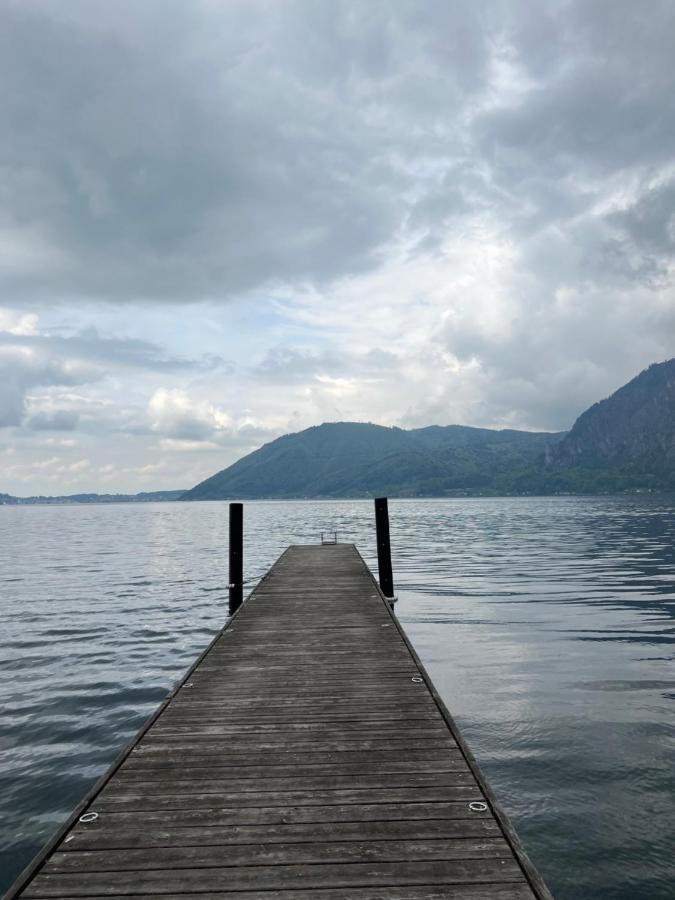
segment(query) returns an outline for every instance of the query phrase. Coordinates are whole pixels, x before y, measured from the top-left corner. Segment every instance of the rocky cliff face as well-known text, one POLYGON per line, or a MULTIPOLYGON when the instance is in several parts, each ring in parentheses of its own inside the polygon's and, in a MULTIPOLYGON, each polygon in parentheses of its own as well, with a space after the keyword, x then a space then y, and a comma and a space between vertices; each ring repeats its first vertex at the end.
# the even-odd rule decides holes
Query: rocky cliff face
POLYGON ((579 467, 620 466, 633 468, 638 465, 665 472, 675 470, 675 358, 665 362, 652 365, 608 398, 595 404, 579 417, 571 430, 561 442, 547 449, 547 468, 557 470, 579 467))

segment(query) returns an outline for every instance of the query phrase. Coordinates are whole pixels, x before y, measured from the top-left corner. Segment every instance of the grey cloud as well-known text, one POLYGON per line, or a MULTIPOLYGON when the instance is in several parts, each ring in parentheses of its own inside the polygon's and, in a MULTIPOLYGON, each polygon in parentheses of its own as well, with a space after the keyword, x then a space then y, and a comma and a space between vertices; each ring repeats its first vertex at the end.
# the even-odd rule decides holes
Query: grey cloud
POLYGON ((152 371, 175 371, 228 366, 226 361, 219 357, 210 356, 199 360, 176 357, 166 353, 159 345, 149 341, 133 338, 119 338, 102 335, 97 329, 91 327, 72 334, 62 335, 54 333, 20 334, 0 332, 0 346, 10 346, 31 348, 42 354, 48 354, 63 358, 83 360, 99 365, 145 369, 152 371))
POLYGON ((672 38, 675 16, 672 4, 655 2, 648 11, 631 2, 556 2, 537 6, 517 0, 483 10, 468 2, 325 3, 298 0, 283 4, 254 0, 197 6, 123 0, 110 5, 37 1, 30 4, 5 3, 1 11, 0 92, 4 226, 15 242, 13 262, 0 283, 3 295, 29 303, 59 297, 153 300, 221 298, 271 282, 332 279, 376 264, 383 247, 409 226, 426 233, 431 247, 446 227, 461 228, 461 217, 479 209, 496 210, 515 232, 537 229, 552 219, 569 223, 593 192, 560 183, 569 173, 600 179, 634 165, 660 165, 672 159, 674 145, 672 38), (505 44, 532 87, 511 105, 482 109, 493 77, 495 46, 505 44), (431 163, 437 175, 422 174, 431 163))
POLYGON ((171 421, 165 423, 161 430, 162 435, 178 440, 203 441, 212 437, 214 432, 213 427, 211 423, 187 412, 178 415, 171 421))
POLYGON ((378 347, 375 347, 367 352, 363 360, 364 366, 373 371, 386 371, 396 369, 400 363, 400 361, 396 354, 378 347))
POLYGON ((263 358, 252 370, 254 377, 265 380, 292 382, 306 382, 319 375, 327 375, 331 377, 349 377, 390 371, 398 366, 399 360, 396 354, 378 347, 374 347, 365 353, 353 353, 331 349, 317 352, 305 347, 277 346, 268 350, 263 358))
MULTIPOLYGON (((137 369, 152 372, 169 372, 198 371, 215 368, 226 369, 226 363, 218 357, 209 357, 202 360, 191 360, 171 356, 154 343, 140 339, 106 337, 91 327, 74 334, 66 335, 44 333, 26 334, 0 332, 0 426, 21 426, 27 414, 27 400, 36 389, 89 384, 126 369, 137 369)), ((50 410, 32 415, 25 423, 33 430, 72 430, 81 422, 77 410, 50 410)), ((119 429, 133 428, 119 408, 116 414, 119 429)), ((98 411, 99 425, 103 427, 107 415, 98 411)), ((91 416, 88 411, 82 420, 83 425, 90 424, 91 416)))
POLYGON ((57 410, 53 412, 41 412, 29 418, 26 423, 28 427, 34 430, 42 430, 71 431, 75 429, 80 418, 79 413, 73 410, 57 410))
POLYGON ((270 349, 252 371, 255 377, 266 379, 281 379, 285 381, 304 381, 319 373, 329 373, 333 374, 344 371, 346 366, 346 360, 344 356, 333 351, 326 351, 318 353, 306 348, 279 346, 270 349))
POLYGON ((2 291, 24 303, 62 296, 168 300, 226 296, 267 282, 332 278, 376 263, 378 249, 396 235, 404 216, 404 196, 416 179, 399 161, 420 154, 420 139, 430 139, 442 109, 448 114, 480 87, 488 56, 486 39, 475 16, 463 6, 401 4, 393 16, 389 4, 247 3, 191 8, 191 15, 174 5, 119 3, 102 13, 99 4, 4 4, 0 57, 5 227, 16 228, 16 265, 4 274, 2 291))
POLYGON ((610 217, 612 222, 616 224, 632 242, 637 247, 649 255, 660 259, 665 263, 672 258, 675 247, 675 179, 653 188, 643 194, 633 206, 610 217))
POLYGON ((484 150, 492 156, 497 165, 512 163, 512 174, 527 174, 527 162, 536 162, 538 171, 599 175, 631 165, 668 162, 672 156, 675 127, 673 104, 672 34, 675 27, 675 9, 669 2, 656 2, 647 9, 628 0, 603 0, 590 4, 584 0, 547 4, 528 16, 522 4, 509 4, 513 14, 508 34, 525 72, 533 78, 533 88, 519 105, 487 112, 477 123, 484 150), (508 148, 519 151, 523 156, 507 156, 508 148), (542 41, 541 24, 546 23, 546 42, 542 41), (542 54, 548 60, 542 66, 542 54))
POLYGON ((675 76, 672 61, 675 8, 669 3, 656 2, 648 8, 623 0, 619 2, 571 2, 543 4, 532 14, 525 13, 530 4, 509 3, 506 32, 519 66, 529 85, 517 102, 480 112, 471 130, 477 164, 489 173, 484 190, 477 193, 483 206, 492 210, 511 238, 524 250, 522 269, 537 277, 536 293, 551 296, 559 286, 591 284, 620 289, 634 286, 661 287, 674 251, 668 240, 666 213, 673 191, 667 182, 656 188, 650 186, 660 173, 669 171, 675 158, 675 76), (627 209, 623 214, 597 209, 612 193, 627 209), (659 250, 646 244, 651 238, 660 242, 659 250))
MULTIPOLYGON (((13 240, 13 262, 0 281, 0 295, 30 303, 63 297, 169 301, 227 297, 268 283, 330 280, 378 264, 384 247, 408 228, 420 232, 422 248, 437 248, 447 229, 462 231, 466 217, 484 209, 498 216, 507 233, 523 239, 554 223, 568 231, 592 208, 597 183, 634 166, 657 167, 672 159, 675 146, 674 77, 672 62, 673 5, 657 1, 649 11, 631 2, 555 2, 537 6, 518 0, 481 9, 468 2, 325 3, 297 0, 284 4, 255 0, 198 6, 124 0, 108 5, 38 0, 32 4, 6 3, 0 13, 0 106, 3 159, 0 177, 5 231, 13 240), (497 46, 531 84, 513 103, 492 108, 489 101, 497 46)), ((599 229, 594 278, 605 264, 632 251, 599 229)), ((643 277, 641 267, 628 266, 628 277, 643 277)))
MULTIPOLYGON (((45 334, 17 334, 0 331, 0 427, 19 426, 26 420, 28 399, 36 389, 89 384, 126 369, 162 372, 200 371, 216 368, 227 370, 227 363, 219 357, 206 357, 201 360, 192 360, 170 356, 154 343, 138 339, 105 337, 92 327, 71 335, 45 334)), ((33 430, 72 430, 80 423, 84 426, 92 425, 90 412, 81 418, 76 409, 40 411, 25 422, 33 430)), ((108 412, 98 410, 96 417, 100 429, 106 427, 140 433, 148 432, 148 426, 135 414, 130 421, 119 407, 112 421, 108 412)))
POLYGON ((97 379, 100 375, 96 369, 82 365, 75 365, 43 357, 37 354, 22 352, 20 348, 0 346, 0 427, 19 426, 25 417, 27 396, 33 388, 85 384, 97 379))

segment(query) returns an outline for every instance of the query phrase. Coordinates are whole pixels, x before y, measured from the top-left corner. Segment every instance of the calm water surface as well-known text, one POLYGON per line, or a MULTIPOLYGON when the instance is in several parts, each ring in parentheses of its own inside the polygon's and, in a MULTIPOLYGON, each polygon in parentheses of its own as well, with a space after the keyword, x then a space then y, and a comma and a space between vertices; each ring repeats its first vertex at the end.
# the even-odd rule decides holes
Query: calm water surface
MULTIPOLYGON (((390 508, 400 618, 533 858, 558 899, 661 900, 675 895, 675 500, 664 497, 462 500, 392 501, 390 508)), ((175 504, 0 508, 0 890, 5 887, 47 839, 223 622, 226 614, 227 503, 175 504)), ((338 528, 342 540, 354 541, 372 566, 375 552, 371 502, 247 503, 246 508, 246 579, 258 578, 290 542, 316 542, 321 530, 338 528)))

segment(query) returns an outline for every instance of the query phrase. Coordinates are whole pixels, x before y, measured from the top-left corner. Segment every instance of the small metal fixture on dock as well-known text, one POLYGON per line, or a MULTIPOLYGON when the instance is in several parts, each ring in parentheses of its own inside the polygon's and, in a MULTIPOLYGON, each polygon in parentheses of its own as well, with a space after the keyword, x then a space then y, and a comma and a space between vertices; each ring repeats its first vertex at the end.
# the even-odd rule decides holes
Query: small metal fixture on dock
MULTIPOLYGON (((381 505, 378 532, 381 590, 353 544, 289 546, 99 782, 92 788, 56 836, 10 889, 5 899, 162 898, 172 900, 386 900, 551 900, 551 896, 529 860, 391 609, 393 579, 379 548, 384 548, 381 505)), ((241 587, 241 511, 231 509, 230 604, 241 587)))

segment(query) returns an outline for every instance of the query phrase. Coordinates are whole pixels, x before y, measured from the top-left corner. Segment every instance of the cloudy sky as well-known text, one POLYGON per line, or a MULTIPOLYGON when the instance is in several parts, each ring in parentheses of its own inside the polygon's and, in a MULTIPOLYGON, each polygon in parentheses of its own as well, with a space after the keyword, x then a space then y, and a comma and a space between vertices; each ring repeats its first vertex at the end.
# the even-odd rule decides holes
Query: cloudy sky
POLYGON ((275 436, 325 421, 357 420, 412 427, 434 423, 564 430, 587 405, 608 394, 650 363, 675 356, 675 4, 670 0, 547 0, 269 0, 0 0, 0 492, 28 494, 188 487, 275 436))

